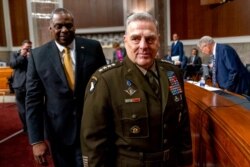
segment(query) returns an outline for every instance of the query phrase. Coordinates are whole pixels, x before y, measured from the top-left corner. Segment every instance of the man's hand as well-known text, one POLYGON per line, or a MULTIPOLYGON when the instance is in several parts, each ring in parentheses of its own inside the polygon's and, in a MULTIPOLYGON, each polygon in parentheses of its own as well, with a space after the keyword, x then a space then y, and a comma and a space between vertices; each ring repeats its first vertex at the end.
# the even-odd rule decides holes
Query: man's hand
POLYGON ((37 163, 43 166, 47 166, 48 165, 47 156, 50 155, 49 151, 48 146, 45 142, 41 142, 41 143, 34 144, 32 148, 33 150, 34 159, 35 159, 37 163))

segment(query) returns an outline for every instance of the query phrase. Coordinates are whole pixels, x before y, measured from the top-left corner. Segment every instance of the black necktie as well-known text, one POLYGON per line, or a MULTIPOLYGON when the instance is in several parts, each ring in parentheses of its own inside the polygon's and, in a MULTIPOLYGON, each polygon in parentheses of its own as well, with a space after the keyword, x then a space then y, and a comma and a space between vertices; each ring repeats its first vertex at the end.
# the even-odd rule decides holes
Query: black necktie
POLYGON ((148 70, 145 76, 146 76, 147 79, 152 89, 155 93, 157 95, 159 95, 159 86, 157 82, 157 79, 154 73, 152 72, 154 71, 148 70))

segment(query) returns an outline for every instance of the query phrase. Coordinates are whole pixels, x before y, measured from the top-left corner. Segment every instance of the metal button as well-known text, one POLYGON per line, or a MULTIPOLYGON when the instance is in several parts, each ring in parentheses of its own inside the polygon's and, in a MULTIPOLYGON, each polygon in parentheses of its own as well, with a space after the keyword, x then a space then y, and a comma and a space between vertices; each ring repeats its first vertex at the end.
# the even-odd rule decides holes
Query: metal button
POLYGON ((163 127, 165 130, 167 128, 167 124, 164 124, 163 127))
POLYGON ((132 114, 132 118, 135 119, 137 118, 137 115, 136 114, 132 114))

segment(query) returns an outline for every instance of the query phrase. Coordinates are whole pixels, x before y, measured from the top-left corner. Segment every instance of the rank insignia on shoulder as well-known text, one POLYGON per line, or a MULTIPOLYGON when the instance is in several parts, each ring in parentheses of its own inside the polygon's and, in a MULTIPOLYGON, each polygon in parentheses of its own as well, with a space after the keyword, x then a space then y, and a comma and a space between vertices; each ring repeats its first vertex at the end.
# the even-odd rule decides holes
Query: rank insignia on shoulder
POLYGON ((108 70, 112 68, 110 67, 113 67, 117 65, 114 63, 110 64, 104 66, 97 70, 100 72, 103 72, 108 70))
POLYGON ((96 83, 97 83, 97 78, 94 76, 92 76, 90 81, 90 85, 89 92, 92 93, 94 91, 96 83))
POLYGON ((88 167, 88 157, 87 156, 83 156, 83 161, 84 167, 88 167))

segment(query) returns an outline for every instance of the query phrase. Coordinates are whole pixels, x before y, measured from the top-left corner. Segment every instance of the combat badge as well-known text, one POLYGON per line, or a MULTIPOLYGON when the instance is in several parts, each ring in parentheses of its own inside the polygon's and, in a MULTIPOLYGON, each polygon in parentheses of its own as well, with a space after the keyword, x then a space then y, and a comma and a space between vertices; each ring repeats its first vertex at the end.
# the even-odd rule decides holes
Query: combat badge
POLYGON ((137 91, 132 87, 132 83, 129 79, 128 81, 127 79, 126 84, 128 87, 125 91, 124 89, 125 92, 131 96, 137 91))
POLYGON ((96 83, 97 83, 97 78, 94 76, 92 76, 90 81, 90 85, 89 92, 92 93, 94 91, 96 83))

